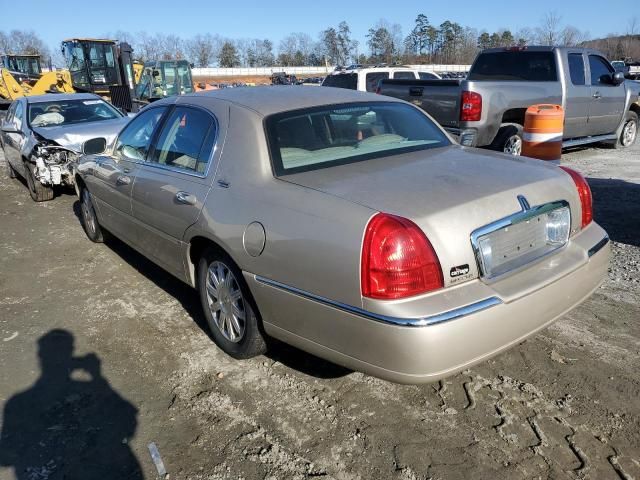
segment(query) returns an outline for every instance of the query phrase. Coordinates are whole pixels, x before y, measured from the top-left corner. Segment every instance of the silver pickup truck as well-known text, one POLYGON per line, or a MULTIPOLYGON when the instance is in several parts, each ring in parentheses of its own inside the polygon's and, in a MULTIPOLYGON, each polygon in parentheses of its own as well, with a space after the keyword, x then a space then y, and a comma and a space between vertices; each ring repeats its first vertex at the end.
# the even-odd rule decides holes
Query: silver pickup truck
POLYGON ((378 86, 377 93, 406 100, 422 108, 466 146, 488 147, 516 155, 521 153, 521 139, 526 109, 531 105, 544 103, 559 104, 565 109, 563 146, 567 147, 597 142, 606 142, 617 147, 625 147, 634 143, 638 132, 639 101, 640 89, 637 83, 625 80, 623 74, 617 73, 608 60, 598 51, 580 48, 548 47, 516 47, 483 50, 475 60, 466 80, 382 80, 378 86))

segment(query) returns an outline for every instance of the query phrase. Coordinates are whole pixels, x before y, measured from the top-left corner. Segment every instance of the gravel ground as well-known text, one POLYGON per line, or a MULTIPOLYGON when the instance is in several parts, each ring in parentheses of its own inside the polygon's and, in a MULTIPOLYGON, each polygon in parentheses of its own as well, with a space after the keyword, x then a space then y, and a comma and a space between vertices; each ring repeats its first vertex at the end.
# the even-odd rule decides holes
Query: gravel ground
POLYGON ((563 161, 587 175, 594 194, 596 219, 611 233, 614 254, 608 279, 590 299, 545 331, 504 354, 435 385, 401 386, 349 371, 284 345, 276 345, 267 356, 236 362, 218 351, 207 335, 196 293, 115 239, 100 246, 87 241, 79 223, 77 198, 65 192, 47 204, 33 204, 23 184, 0 174, 0 404, 3 410, 0 479, 157 478, 147 444, 155 442, 171 479, 301 479, 315 477, 342 479, 521 479, 544 478, 640 479, 640 144, 624 151, 590 148, 565 153, 563 161))

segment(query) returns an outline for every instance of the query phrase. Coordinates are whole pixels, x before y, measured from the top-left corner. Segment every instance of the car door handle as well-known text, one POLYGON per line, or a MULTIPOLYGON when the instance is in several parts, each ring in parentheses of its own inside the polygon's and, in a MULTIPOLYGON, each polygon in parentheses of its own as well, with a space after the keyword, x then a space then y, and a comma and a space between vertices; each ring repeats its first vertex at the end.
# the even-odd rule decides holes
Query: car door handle
POLYGON ((601 94, 599 92, 595 92, 592 96, 593 98, 597 99, 601 98, 601 94))
POLYGON ((196 197, 188 192, 180 191, 176 193, 175 198, 178 203, 180 203, 190 205, 195 205, 196 201, 196 197))
POLYGON ((129 185, 131 182, 131 177, 123 175, 119 175, 116 180, 116 184, 119 185, 129 185))

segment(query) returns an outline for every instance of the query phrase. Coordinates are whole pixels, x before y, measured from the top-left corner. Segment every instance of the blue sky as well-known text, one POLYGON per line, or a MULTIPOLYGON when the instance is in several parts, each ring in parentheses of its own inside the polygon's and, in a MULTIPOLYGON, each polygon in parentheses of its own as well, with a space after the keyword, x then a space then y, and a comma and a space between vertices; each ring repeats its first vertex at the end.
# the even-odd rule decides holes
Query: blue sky
POLYGON ((432 23, 438 24, 448 19, 464 25, 491 32, 501 28, 536 27, 546 12, 555 10, 562 18, 562 24, 570 24, 590 34, 592 38, 627 30, 629 16, 637 16, 640 24, 640 0, 618 0, 610 3, 592 0, 543 0, 510 2, 494 1, 423 1, 391 0, 362 2, 351 0, 261 0, 150 1, 134 0, 78 1, 30 0, 0 0, 0 11, 5 13, 0 23, 0 30, 23 29, 36 31, 50 47, 57 47, 63 38, 80 36, 97 37, 119 30, 172 33, 187 38, 197 33, 209 32, 232 38, 270 38, 277 45, 281 38, 292 32, 307 32, 316 40, 318 32, 343 20, 348 22, 355 37, 364 48, 366 31, 381 18, 402 25, 404 35, 409 31, 417 14, 425 13, 432 23))

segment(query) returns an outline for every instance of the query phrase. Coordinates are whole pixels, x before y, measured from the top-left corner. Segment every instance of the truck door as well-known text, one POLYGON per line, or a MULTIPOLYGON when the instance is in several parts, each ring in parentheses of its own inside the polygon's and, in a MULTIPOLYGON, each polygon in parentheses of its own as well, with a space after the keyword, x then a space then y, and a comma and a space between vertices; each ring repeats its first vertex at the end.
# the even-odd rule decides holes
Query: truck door
POLYGON ((619 85, 614 85, 611 81, 611 76, 615 71, 606 59, 599 55, 595 54, 588 54, 591 85, 591 93, 592 99, 589 114, 589 135, 598 135, 607 134, 615 132, 621 121, 625 105, 625 90, 624 83, 619 85))
POLYGON ((569 52, 567 57, 568 65, 569 77, 566 81, 565 118, 564 132, 563 137, 566 139, 580 137, 588 135, 588 125, 589 110, 592 99, 591 94, 591 87, 586 80, 586 71, 585 56, 580 52, 569 52))

